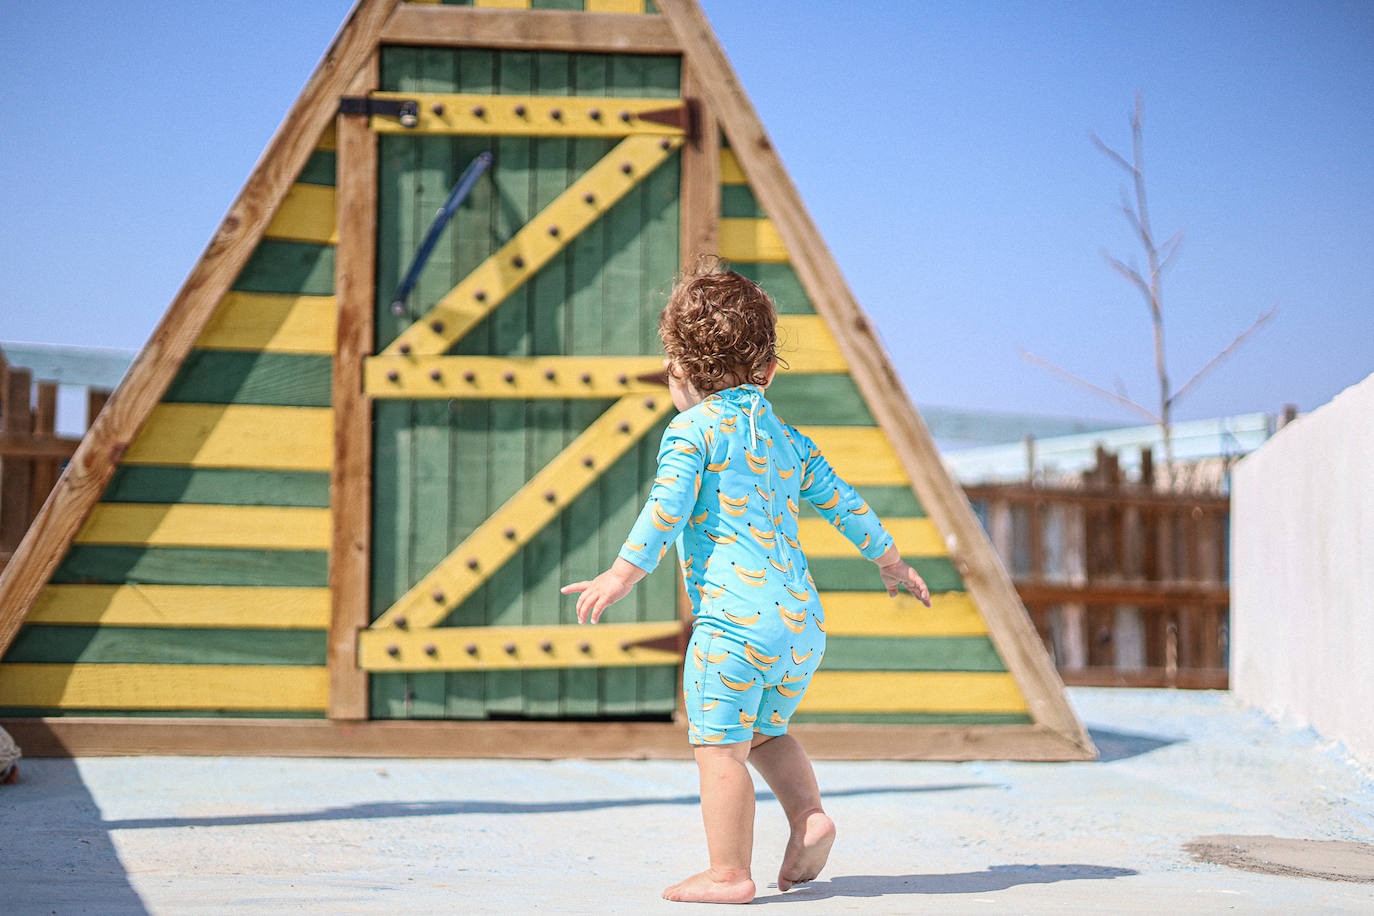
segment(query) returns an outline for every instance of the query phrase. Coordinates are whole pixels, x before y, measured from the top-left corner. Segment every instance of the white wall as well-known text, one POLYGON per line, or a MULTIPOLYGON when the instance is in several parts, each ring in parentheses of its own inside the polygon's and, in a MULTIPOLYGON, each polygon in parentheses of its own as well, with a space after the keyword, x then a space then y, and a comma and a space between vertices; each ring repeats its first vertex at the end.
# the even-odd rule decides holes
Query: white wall
POLYGON ((1297 719, 1327 738, 1341 741, 1365 763, 1374 766, 1374 378, 1373 374, 1317 410, 1292 422, 1236 467, 1232 491, 1231 570, 1231 684, 1238 697, 1272 715, 1297 719))

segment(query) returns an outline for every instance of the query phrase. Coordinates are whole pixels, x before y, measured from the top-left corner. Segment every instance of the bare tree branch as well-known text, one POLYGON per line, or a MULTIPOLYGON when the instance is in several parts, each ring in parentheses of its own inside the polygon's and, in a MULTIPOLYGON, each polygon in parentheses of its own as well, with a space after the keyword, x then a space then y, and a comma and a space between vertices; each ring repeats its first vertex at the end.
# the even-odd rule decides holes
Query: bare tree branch
POLYGON ((1041 366, 1073 382, 1100 394, 1122 405, 1156 423, 1160 422, 1159 417, 1142 405, 1129 398, 1108 390, 1088 381, 1061 367, 1043 358, 1030 353, 1022 349, 1021 354, 1026 360, 1041 366))
POLYGON ((1168 399, 1170 403, 1176 402, 1195 384, 1206 374, 1220 364, 1225 359, 1247 338, 1275 315, 1278 307, 1277 303, 1269 311, 1261 315, 1226 347, 1199 370, 1168 399))
POLYGON ((1098 149, 1121 165, 1126 171, 1133 174, 1135 169, 1127 160, 1114 150, 1106 145, 1094 132, 1089 132, 1089 137, 1098 149))
POLYGON ((1101 255, 1116 271, 1140 290, 1148 299, 1152 298, 1150 286, 1138 272, 1105 252, 1101 255))
POLYGON ((1176 231, 1173 235, 1160 246, 1159 251, 1163 253, 1160 262, 1159 269, 1161 274, 1177 253, 1183 239, 1184 231, 1181 229, 1176 231))

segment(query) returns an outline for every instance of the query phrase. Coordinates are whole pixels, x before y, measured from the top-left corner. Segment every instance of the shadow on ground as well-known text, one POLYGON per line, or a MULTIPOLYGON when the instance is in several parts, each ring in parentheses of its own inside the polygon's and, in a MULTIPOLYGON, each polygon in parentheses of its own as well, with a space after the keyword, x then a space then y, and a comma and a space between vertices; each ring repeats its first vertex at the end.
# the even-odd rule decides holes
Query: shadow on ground
MULTIPOLYGON (((189 826, 235 826, 318 821, 357 820, 455 815, 529 814, 568 813, 613 808, 670 805, 699 805, 700 799, 697 794, 679 796, 526 802, 471 800, 362 803, 313 811, 191 817, 140 818, 104 821, 102 827, 111 830, 171 828, 189 826)), ((860 787, 826 792, 827 798, 892 794, 911 794, 1002 787, 993 783, 959 783, 935 785, 860 787)), ((759 802, 776 800, 771 792, 758 792, 759 802)))
POLYGON ((130 883, 96 803, 84 785, 75 761, 58 759, 20 762, 20 782, 0 788, 0 835, 11 840, 0 859, 0 913, 41 913, 146 914, 143 902, 130 883))
POLYGON ((1138 871, 1128 868, 1082 864, 1061 864, 1043 865, 995 865, 983 871, 945 874, 869 875, 840 876, 807 884, 784 893, 755 898, 754 903, 797 903, 842 897, 871 898, 899 895, 968 894, 999 891, 1018 885, 1051 883, 1075 880, 1101 880, 1137 875, 1138 871))
POLYGON ((1099 752, 1098 762, 1106 763, 1138 756, 1186 740, 1154 735, 1122 732, 1090 727, 1088 732, 1099 752))

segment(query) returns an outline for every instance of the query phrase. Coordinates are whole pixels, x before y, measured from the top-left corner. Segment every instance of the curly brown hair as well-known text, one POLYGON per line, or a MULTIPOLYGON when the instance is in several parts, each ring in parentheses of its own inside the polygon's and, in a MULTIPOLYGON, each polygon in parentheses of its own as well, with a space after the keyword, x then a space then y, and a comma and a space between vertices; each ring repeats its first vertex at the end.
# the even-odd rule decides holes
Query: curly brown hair
POLYGON ((659 333, 667 358, 696 390, 704 395, 746 383, 765 385, 770 364, 777 358, 777 311, 769 295, 752 280, 716 264, 713 268, 686 278, 676 285, 659 319, 659 333))

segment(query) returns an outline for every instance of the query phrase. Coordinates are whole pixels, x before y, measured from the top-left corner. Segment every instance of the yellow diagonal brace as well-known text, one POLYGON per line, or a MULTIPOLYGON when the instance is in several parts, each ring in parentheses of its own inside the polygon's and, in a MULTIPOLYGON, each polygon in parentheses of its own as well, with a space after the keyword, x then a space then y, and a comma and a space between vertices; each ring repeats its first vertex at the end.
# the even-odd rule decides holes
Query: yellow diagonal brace
POLYGON ((383 355, 441 355, 615 203, 656 168, 683 142, 683 137, 634 136, 621 142, 439 301, 422 319, 404 331, 383 351, 383 355))
POLYGON ((429 573, 371 625, 374 629, 387 627, 420 628, 434 626, 490 577, 523 546, 664 416, 673 406, 666 389, 656 395, 624 397, 616 402, 429 573))
POLYGON ((380 672, 419 671, 455 671, 665 665, 681 663, 682 656, 673 644, 683 629, 680 621, 588 625, 437 628, 413 630, 367 630, 359 634, 359 665, 365 670, 380 672))
POLYGON ((372 115, 370 128, 377 133, 509 136, 617 137, 634 135, 679 136, 685 134, 682 126, 639 116, 646 113, 662 113, 666 120, 686 121, 685 105, 681 99, 647 98, 617 98, 376 92, 370 99, 414 100, 419 104, 414 126, 403 126, 398 116, 372 115))

